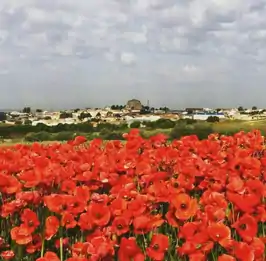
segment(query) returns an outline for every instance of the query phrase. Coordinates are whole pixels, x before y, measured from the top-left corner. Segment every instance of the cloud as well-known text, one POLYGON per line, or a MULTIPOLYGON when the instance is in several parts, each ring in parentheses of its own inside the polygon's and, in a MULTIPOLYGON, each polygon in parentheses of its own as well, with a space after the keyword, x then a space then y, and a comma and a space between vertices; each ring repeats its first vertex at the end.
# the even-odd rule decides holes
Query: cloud
POLYGON ((93 0, 87 1, 55 0, 1 0, 0 5, 0 83, 4 96, 0 96, 1 107, 20 107, 25 105, 51 108, 93 106, 101 106, 114 103, 123 103, 133 97, 146 101, 148 98, 153 106, 167 105, 171 107, 202 106, 235 106, 241 104, 245 106, 264 106, 264 99, 266 76, 265 68, 266 56, 265 46, 266 42, 266 0, 182 0, 178 1, 172 0, 93 0))
POLYGON ((121 55, 121 62, 126 65, 131 65, 135 63, 136 62, 136 58, 135 54, 126 52, 123 52, 121 55))

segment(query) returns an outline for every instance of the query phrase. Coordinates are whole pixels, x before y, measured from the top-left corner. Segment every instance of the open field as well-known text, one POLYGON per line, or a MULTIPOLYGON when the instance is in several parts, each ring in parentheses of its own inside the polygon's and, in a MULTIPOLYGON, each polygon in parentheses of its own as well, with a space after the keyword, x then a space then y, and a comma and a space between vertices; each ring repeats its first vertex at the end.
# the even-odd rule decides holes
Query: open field
MULTIPOLYGON (((227 121, 216 122, 218 123, 200 122, 200 121, 194 124, 181 125, 189 129, 194 126, 196 128, 207 128, 211 129, 211 132, 215 132, 223 134, 231 135, 242 130, 246 131, 250 131, 254 129, 257 129, 261 131, 264 136, 266 133, 266 120, 240 121, 242 120, 225 120, 227 121)), ((63 131, 55 134, 46 132, 32 133, 30 138, 41 143, 46 144, 57 141, 65 141, 73 138, 75 131, 63 131)), ((85 133, 80 132, 79 135, 86 136, 88 140, 91 140, 98 137, 106 140, 121 139, 122 133, 130 131, 127 129, 113 131, 106 128, 101 131, 83 132, 85 133), (112 133, 119 133, 116 135, 112 135, 112 133)), ((173 128, 156 128, 156 126, 152 128, 148 127, 140 128, 143 137, 148 138, 157 134, 162 133, 170 137, 173 130, 173 128)), ((29 139, 29 134, 24 137, 4 140, 0 141, 0 146, 13 145, 13 144, 22 143, 31 144, 33 141, 29 139)), ((189 135, 186 131, 184 135, 189 135)), ((197 129, 194 133, 197 134, 197 129)), ((179 125, 178 121, 176 124, 179 125)))
POLYGON ((226 121, 213 124, 213 128, 218 132, 222 130, 234 131, 235 130, 244 130, 248 131, 254 129, 266 129, 266 120, 259 120, 247 121, 233 120, 230 120, 226 121))
POLYGON ((255 132, 240 135, 233 141, 226 138, 218 140, 212 137, 207 140, 199 141, 193 137, 182 139, 178 143, 166 141, 160 136, 151 140, 141 138, 136 130, 132 130, 124 142, 116 141, 106 141, 100 144, 99 140, 92 140, 89 146, 82 146, 85 141, 82 137, 78 137, 69 144, 65 143, 43 147, 39 146, 7 149, 0 149, 0 191, 1 195, 0 228, 0 260, 26 261, 127 261, 131 260, 146 261, 237 261, 265 261, 266 226, 265 203, 266 192, 265 158, 262 152, 264 148, 264 137, 255 132))

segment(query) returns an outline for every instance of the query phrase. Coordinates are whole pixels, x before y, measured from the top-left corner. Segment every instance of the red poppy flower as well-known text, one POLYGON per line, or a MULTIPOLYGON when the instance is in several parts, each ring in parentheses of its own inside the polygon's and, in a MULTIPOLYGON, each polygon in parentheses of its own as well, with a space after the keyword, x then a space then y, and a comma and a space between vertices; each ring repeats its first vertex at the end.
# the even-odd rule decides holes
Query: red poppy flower
POLYGON ((224 255, 219 256, 217 261, 236 261, 236 259, 232 256, 226 254, 222 254, 224 255))
POLYGON ((195 252, 197 253, 190 254, 189 257, 189 261, 207 261, 207 258, 205 254, 200 252, 195 252))
POLYGON ((262 257, 263 257, 265 250, 265 242, 259 238, 255 237, 252 241, 250 245, 254 252, 255 258, 258 259, 262 257))
POLYGON ((36 252, 37 251, 41 250, 41 248, 43 241, 42 243, 42 238, 40 234, 35 234, 37 235, 33 235, 32 240, 32 242, 31 243, 27 245, 26 250, 26 252, 32 254, 36 252))
POLYGON ((238 233, 245 241, 249 242, 255 237, 256 237, 258 230, 258 225, 256 219, 252 216, 248 214, 244 214, 239 220, 232 225, 233 229, 234 227, 238 233))
POLYGON ((220 245, 224 246, 224 243, 228 242, 231 238, 231 232, 230 228, 222 223, 212 223, 208 228, 208 230, 207 230, 210 237, 214 242, 218 242, 220 245))
POLYGON ((129 231, 129 227, 131 220, 128 218, 123 216, 119 216, 115 218, 112 223, 112 230, 117 236, 121 236, 123 234, 127 233, 129 231))
POLYGON ((32 242, 32 238, 31 231, 28 226, 22 225, 21 226, 12 228, 11 231, 11 236, 12 240, 17 241, 15 242, 19 245, 26 245, 32 242))
POLYGON ((86 142, 88 140, 83 136, 77 136, 74 140, 73 145, 78 146, 86 142))
POLYGON ((234 247, 234 254, 237 259, 237 260, 244 261, 255 261, 255 258, 254 251, 251 246, 244 242, 235 242, 234 247))
POLYGON ((61 218, 61 226, 65 226, 67 229, 72 228, 74 228, 77 224, 77 222, 72 214, 68 213, 64 213, 61 218))
POLYGON ((160 261, 164 260, 165 253, 169 246, 169 241, 168 236, 161 234, 154 234, 152 237, 151 242, 149 246, 146 250, 147 255, 152 259, 156 261, 160 261))
POLYGON ((1 252, 1 256, 3 259, 4 260, 10 260, 14 258, 15 257, 15 253, 11 250, 8 250, 1 252))
POLYGON ((172 203, 176 210, 175 213, 176 218, 180 220, 187 220, 195 215, 198 209, 197 199, 192 199, 189 195, 182 193, 183 194, 178 194, 173 200, 172 198, 172 203))
POLYGON ((57 217, 55 216, 50 216, 46 218, 45 225, 45 236, 46 240, 50 240, 58 231, 60 224, 60 223, 57 217))
POLYGON ((92 255, 92 261, 95 257, 95 260, 113 260, 114 253, 114 242, 113 242, 105 237, 103 236, 97 236, 99 237, 95 237, 91 240, 91 244, 92 244, 94 248, 94 252, 92 253, 88 251, 87 250, 88 254, 92 255))
POLYGON ((144 234, 150 231, 151 229, 151 218, 147 216, 143 215, 141 216, 135 217, 133 221, 134 231, 135 234, 144 234))
POLYGON ((111 217, 111 213, 109 207, 103 204, 97 203, 91 203, 88 208, 88 212, 87 210, 88 215, 90 215, 91 221, 95 226, 102 226, 100 227, 107 225, 109 222, 111 217))
POLYGON ((138 261, 144 261, 145 259, 144 255, 141 251, 136 242, 136 239, 133 237, 129 237, 131 238, 122 238, 120 243, 120 247, 118 251, 118 257, 120 261, 129 261, 133 260, 138 261))
POLYGON ((39 258, 35 261, 60 261, 60 260, 56 254, 53 252, 49 251, 45 253, 43 258, 39 258))
POLYGON ((38 219, 37 214, 33 211, 29 209, 24 209, 23 213, 21 214, 21 218, 20 218, 23 224, 28 227, 29 231, 31 231, 31 233, 33 233, 37 227, 38 227, 40 223, 38 219))

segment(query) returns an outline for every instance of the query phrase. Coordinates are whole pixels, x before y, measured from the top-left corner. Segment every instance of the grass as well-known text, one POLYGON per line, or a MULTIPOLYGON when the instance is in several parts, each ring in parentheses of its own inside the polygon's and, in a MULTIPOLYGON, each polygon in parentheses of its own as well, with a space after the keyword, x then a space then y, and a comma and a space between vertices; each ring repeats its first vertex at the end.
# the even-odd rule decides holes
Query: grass
MULTIPOLYGON (((258 129, 262 131, 264 135, 266 131, 266 120, 254 120, 250 121, 236 120, 226 120, 221 122, 215 123, 201 122, 195 123, 199 126, 210 126, 212 127, 214 132, 223 133, 228 133, 228 134, 237 132, 242 130, 246 131, 250 131, 253 129, 258 129)), ((159 133, 162 133, 166 135, 169 135, 172 130, 173 129, 156 129, 150 130, 152 129, 142 128, 141 131, 142 135, 146 138, 153 136, 159 133)), ((27 142, 23 138, 19 139, 15 139, 8 141, 0 143, 0 147, 3 146, 11 146, 20 143, 27 144, 31 144, 34 142, 27 142)), ((97 138, 99 135, 99 133, 93 133, 90 137, 90 139, 97 138)), ((43 141, 42 144, 49 144, 57 141, 43 141)))
POLYGON ((153 130, 143 129, 141 132, 144 137, 147 138, 155 135, 159 133, 166 134, 164 135, 169 135, 172 129, 157 129, 153 130))
POLYGON ((246 131, 250 131, 253 129, 265 130, 266 128, 266 120, 249 121, 245 121, 236 120, 232 121, 227 121, 216 123, 215 122, 212 126, 215 132, 226 132, 224 131, 233 132, 242 130, 246 131))
MULTIPOLYGON (((7 146, 12 146, 18 144, 26 144, 30 145, 34 143, 35 142, 28 142, 23 139, 15 139, 7 142, 3 142, 1 143, 0 141, 0 147, 7 146)), ((43 145, 54 143, 58 141, 43 141, 38 143, 45 144, 43 145)))

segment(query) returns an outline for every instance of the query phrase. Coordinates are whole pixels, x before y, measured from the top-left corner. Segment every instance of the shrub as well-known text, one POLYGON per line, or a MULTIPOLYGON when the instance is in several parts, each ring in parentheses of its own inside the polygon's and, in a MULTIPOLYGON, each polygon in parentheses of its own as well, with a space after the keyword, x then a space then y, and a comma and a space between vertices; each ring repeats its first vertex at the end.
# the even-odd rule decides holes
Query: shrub
POLYGON ((53 136, 49 133, 44 131, 37 133, 30 133, 25 136, 24 140, 30 142, 38 142, 47 141, 51 141, 53 140, 53 136))
POLYGON ((206 121, 209 122, 219 122, 220 120, 221 119, 217 116, 209 116, 206 121))
POLYGON ((186 119, 181 119, 177 121, 177 124, 181 124, 179 123, 183 124, 187 124, 188 125, 197 123, 197 120, 189 118, 184 118, 186 119))
POLYGON ((64 132, 57 133, 54 137, 55 140, 58 141, 67 141, 73 139, 75 135, 73 132, 67 131, 62 131, 64 132))
POLYGON ((99 137, 104 140, 121 140, 125 139, 123 137, 123 133, 117 132, 107 132, 109 133, 101 134, 100 133, 99 137))
POLYGON ((147 127, 153 129, 168 129, 173 128, 176 124, 176 122, 169 119, 158 119, 157 121, 149 122, 150 121, 145 121, 143 124, 147 127))
POLYGON ((204 139, 208 137, 208 135, 212 133, 213 132, 213 128, 212 130, 211 126, 199 124, 195 125, 185 125, 177 124, 173 129, 170 134, 170 138, 173 139, 179 139, 184 136, 193 135, 197 135, 199 139, 204 139))
POLYGON ((130 128, 139 128, 141 126, 141 122, 139 121, 135 121, 130 124, 130 128))

